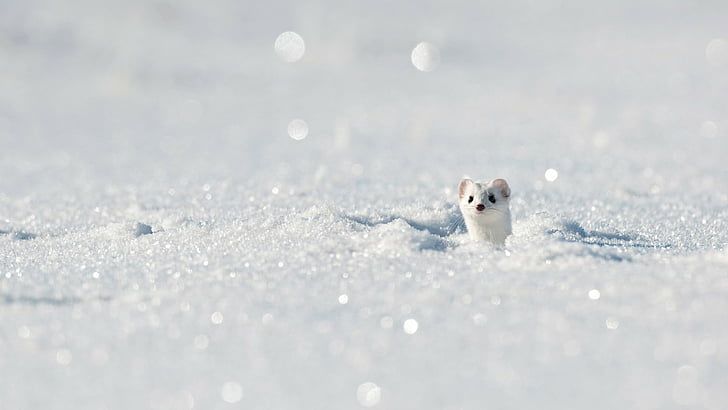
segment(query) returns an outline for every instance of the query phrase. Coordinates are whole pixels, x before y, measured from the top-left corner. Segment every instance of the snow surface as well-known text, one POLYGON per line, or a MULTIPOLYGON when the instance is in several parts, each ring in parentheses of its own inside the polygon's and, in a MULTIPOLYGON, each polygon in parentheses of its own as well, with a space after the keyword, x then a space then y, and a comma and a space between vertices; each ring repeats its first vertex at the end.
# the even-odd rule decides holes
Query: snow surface
POLYGON ((724 409, 728 396, 728 88, 726 2, 498 2, 311 2, 73 1, 0 1, 0 409, 342 409, 366 406, 384 409, 724 409), (469 242, 455 202, 457 182, 464 174, 478 179, 507 178, 513 191, 514 234, 503 249, 469 242), (305 55, 295 63, 283 62, 274 49, 275 38, 290 30, 305 40, 305 55), (439 65, 423 73, 411 64, 412 49, 423 41, 438 47, 439 65), (288 136, 288 125, 300 118, 309 129, 300 141, 288 136))

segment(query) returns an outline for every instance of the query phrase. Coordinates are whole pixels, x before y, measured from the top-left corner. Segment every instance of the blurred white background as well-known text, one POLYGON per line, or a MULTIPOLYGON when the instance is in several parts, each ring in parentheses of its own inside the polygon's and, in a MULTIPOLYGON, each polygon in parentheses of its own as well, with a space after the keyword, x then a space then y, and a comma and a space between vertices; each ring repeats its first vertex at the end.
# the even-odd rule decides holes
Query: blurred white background
POLYGON ((728 382, 728 256, 728 2, 724 1, 182 1, 0 0, 0 409, 334 409, 368 407, 387 409, 724 409, 728 382), (458 229, 454 190, 463 174, 480 179, 507 177, 513 190, 514 233, 505 251, 466 242, 458 229))

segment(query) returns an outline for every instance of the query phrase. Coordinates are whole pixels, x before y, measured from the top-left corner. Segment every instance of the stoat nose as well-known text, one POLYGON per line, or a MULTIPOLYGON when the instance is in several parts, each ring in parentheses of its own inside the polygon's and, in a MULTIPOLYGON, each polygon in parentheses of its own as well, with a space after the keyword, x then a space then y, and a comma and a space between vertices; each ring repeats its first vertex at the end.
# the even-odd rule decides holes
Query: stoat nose
POLYGON ((478 204, 476 207, 477 210, 479 211, 483 211, 485 209, 485 205, 483 204, 478 204))

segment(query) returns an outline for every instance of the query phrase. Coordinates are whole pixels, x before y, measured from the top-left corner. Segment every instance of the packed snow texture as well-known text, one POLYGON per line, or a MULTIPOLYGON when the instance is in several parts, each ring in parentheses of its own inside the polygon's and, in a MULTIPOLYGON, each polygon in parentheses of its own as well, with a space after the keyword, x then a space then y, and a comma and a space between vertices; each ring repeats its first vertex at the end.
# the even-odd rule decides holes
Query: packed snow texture
POLYGON ((728 3, 719 1, 487 2, 281 1, 72 1, 2 1, 0 28, 0 408, 5 409, 446 409, 724 409, 728 399, 728 42, 728 3), (468 240, 456 202, 457 182, 465 175, 478 179, 507 178, 512 189, 513 235, 502 249, 468 240), (432 49, 412 53, 421 42, 432 49))

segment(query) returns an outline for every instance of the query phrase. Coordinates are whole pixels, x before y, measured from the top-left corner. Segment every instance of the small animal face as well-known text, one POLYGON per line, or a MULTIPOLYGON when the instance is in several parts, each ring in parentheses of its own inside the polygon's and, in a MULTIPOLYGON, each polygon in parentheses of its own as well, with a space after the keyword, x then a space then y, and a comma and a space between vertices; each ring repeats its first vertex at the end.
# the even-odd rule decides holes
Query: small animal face
POLYGON ((459 205, 462 212, 472 216, 485 215, 491 213, 495 213, 507 211, 509 206, 509 201, 511 192, 507 182, 503 179, 497 179, 480 183, 472 181, 471 179, 462 179, 459 185, 459 205))

